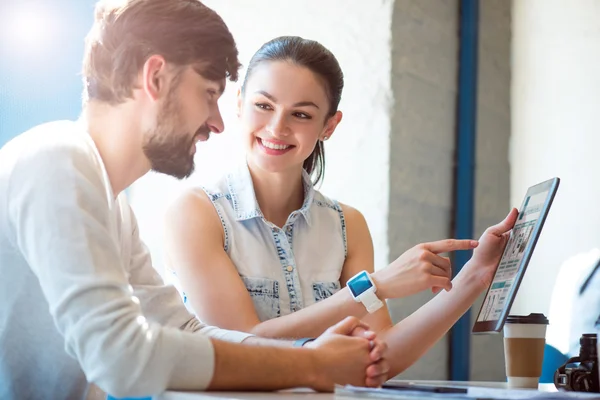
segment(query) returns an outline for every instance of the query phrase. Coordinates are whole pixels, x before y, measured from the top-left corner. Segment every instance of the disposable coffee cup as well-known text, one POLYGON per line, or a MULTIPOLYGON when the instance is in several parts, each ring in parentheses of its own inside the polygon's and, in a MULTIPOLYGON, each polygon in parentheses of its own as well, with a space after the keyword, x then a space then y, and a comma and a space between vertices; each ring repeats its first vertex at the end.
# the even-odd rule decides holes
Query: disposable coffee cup
POLYGON ((549 321, 543 314, 533 313, 526 316, 512 315, 507 317, 504 327, 504 349, 507 380, 508 388, 538 388, 540 375, 541 376, 544 352, 546 331, 549 321))

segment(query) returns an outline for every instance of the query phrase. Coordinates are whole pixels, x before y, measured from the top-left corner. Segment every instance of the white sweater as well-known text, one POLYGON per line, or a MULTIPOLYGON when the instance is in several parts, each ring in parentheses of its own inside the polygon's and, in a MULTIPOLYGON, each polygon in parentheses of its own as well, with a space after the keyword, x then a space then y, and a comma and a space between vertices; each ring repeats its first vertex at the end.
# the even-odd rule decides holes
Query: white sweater
POLYGON ((172 286, 165 286, 152 266, 148 250, 140 240, 136 220, 123 194, 115 199, 101 158, 93 142, 80 123, 65 121, 41 125, 19 136, 0 149, 0 399, 85 398, 91 381, 111 395, 119 397, 152 395, 168 389, 203 389, 210 383, 214 368, 214 350, 208 337, 240 342, 250 335, 203 326, 185 308, 179 295, 172 286))

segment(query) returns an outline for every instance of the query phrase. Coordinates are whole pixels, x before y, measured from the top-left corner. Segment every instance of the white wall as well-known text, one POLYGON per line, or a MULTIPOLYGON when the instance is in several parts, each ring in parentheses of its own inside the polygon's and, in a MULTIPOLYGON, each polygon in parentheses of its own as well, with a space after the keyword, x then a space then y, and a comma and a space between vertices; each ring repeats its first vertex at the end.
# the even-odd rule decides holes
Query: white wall
POLYGON ((518 207, 528 187, 540 181, 556 176, 563 180, 512 310, 513 313, 548 312, 551 293, 559 266, 569 257, 587 251, 600 245, 600 78, 600 0, 563 1, 559 0, 522 0, 513 2, 512 138, 510 156, 512 173, 511 184, 511 204, 518 207))
MULTIPOLYGON (((368 2, 356 0, 305 0, 300 2, 269 0, 258 2, 205 0, 206 4, 216 10, 229 26, 238 44, 242 64, 247 65, 252 55, 264 42, 281 35, 298 35, 320 41, 336 55, 345 74, 345 87, 340 107, 344 114, 343 121, 326 147, 327 161, 325 182, 320 189, 327 195, 358 208, 365 216, 371 230, 375 246, 376 267, 385 265, 388 257, 387 233, 390 114, 391 91, 390 78, 390 55, 392 0, 372 0, 368 2)), ((150 248, 157 269, 162 270, 162 217, 167 204, 186 186, 216 179, 224 172, 233 158, 243 156, 238 145, 234 110, 237 85, 229 84, 220 104, 226 124, 226 132, 221 135, 214 135, 208 143, 200 145, 196 158, 196 173, 185 182, 180 182, 168 177, 150 174, 135 184, 131 191, 132 204, 139 221, 142 237, 150 248)))

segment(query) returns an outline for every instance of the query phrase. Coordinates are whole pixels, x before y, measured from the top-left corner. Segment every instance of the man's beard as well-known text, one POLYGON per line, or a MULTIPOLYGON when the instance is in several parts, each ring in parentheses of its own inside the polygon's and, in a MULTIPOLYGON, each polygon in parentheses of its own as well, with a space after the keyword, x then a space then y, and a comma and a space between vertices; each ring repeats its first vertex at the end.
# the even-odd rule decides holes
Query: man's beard
POLYGON ((209 133, 209 128, 205 125, 200 128, 193 137, 189 134, 176 133, 177 126, 182 126, 179 110, 173 96, 168 96, 166 103, 159 114, 156 127, 144 135, 143 151, 150 163, 153 171, 169 175, 179 179, 183 179, 188 177, 194 172, 194 156, 191 152, 191 149, 197 139, 197 135, 201 133, 209 133))

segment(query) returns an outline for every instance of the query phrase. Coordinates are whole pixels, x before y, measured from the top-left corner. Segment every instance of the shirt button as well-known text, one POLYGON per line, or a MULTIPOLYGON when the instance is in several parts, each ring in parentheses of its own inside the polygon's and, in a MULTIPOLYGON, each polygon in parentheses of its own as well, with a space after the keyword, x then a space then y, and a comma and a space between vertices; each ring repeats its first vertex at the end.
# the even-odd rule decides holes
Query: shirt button
POLYGON ((287 268, 286 268, 288 272, 292 272, 293 271, 293 267, 291 266, 287 266, 287 268))

